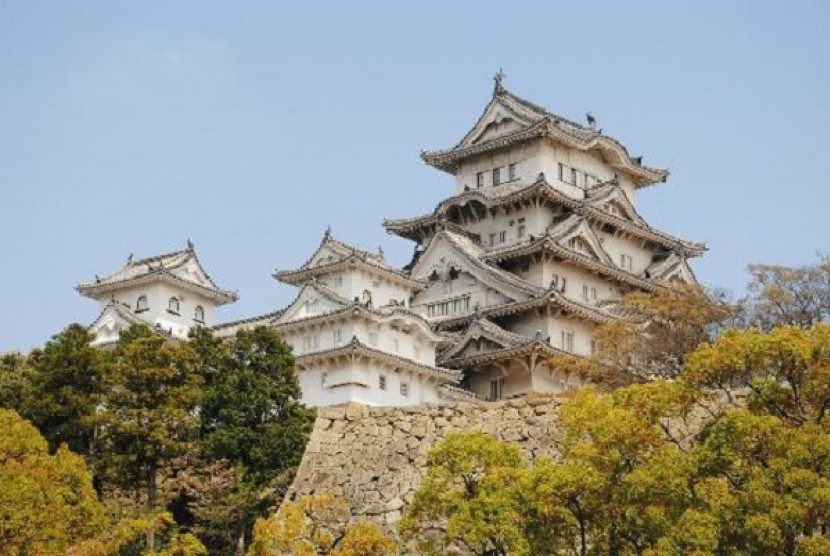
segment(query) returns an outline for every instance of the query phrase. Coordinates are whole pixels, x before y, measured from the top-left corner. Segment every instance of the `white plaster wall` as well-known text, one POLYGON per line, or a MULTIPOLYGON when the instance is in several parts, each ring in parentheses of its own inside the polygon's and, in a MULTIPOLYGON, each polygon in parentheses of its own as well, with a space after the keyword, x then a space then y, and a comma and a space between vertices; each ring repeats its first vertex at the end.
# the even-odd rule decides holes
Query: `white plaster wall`
POLYGON ((573 353, 584 355, 589 355, 591 350, 591 341, 597 326, 593 323, 577 319, 561 316, 546 316, 526 313, 517 318, 509 327, 510 331, 530 337, 534 337, 537 331, 541 332, 543 339, 550 337, 550 343, 553 347, 562 348, 561 341, 561 331, 573 331, 574 335, 573 353))
POLYGON ((539 285, 543 287, 548 287, 553 279, 554 275, 559 276, 560 289, 563 277, 567 280, 564 294, 567 298, 592 305, 606 299, 615 299, 619 297, 615 284, 606 280, 601 279, 596 275, 578 267, 561 262, 544 261, 534 265, 540 269, 536 271, 535 276, 541 275, 543 281, 539 285), (589 296, 588 301, 583 300, 583 285, 589 286, 589 296), (591 296, 591 288, 596 289, 597 297, 595 301, 591 296))
POLYGON ((498 212, 491 217, 490 212, 485 219, 464 225, 464 229, 480 236, 482 244, 489 249, 495 249, 526 242, 530 236, 540 237, 551 223, 556 213, 548 206, 537 208, 529 208, 507 213, 501 208, 497 208, 498 212), (520 225, 525 225, 525 232, 523 236, 518 235, 520 225), (505 232, 505 240, 501 241, 499 232, 505 232), (491 245, 491 234, 495 234, 493 240, 491 245), (518 221, 524 219, 523 224, 518 221))
POLYGON ((344 362, 334 366, 324 364, 299 370, 299 379, 304 403, 311 406, 324 406, 355 402, 376 406, 406 406, 440 401, 435 380, 426 379, 417 374, 368 361, 350 363, 344 362), (409 386, 408 396, 401 395, 401 382, 406 382, 409 386), (380 389, 380 375, 386 376, 386 389, 380 389))
POLYGON ((635 274, 639 275, 652 263, 653 257, 653 252, 644 248, 641 240, 616 237, 612 234, 601 232, 598 235, 606 252, 608 253, 615 265, 620 266, 621 262, 621 255, 625 254, 632 257, 632 267, 631 271, 635 274))
MULTIPOLYGON (((204 310, 206 327, 213 323, 215 305, 212 300, 191 291, 161 282, 152 283, 125 288, 115 293, 115 299, 129 306, 131 311, 135 311, 137 301, 140 295, 146 295, 148 302, 148 310, 137 314, 140 318, 153 324, 158 323, 167 330, 172 328, 175 335, 185 338, 190 328, 196 324, 194 319, 196 306, 201 305, 204 310), (179 316, 168 312, 168 302, 173 295, 179 298, 179 316)), ((109 294, 100 299, 101 309, 108 304, 111 298, 109 294)))
POLYGON ((344 298, 352 301, 356 298, 363 302, 363 292, 368 290, 371 294, 373 305, 377 307, 387 305, 392 301, 402 303, 407 307, 412 294, 412 289, 379 276, 357 269, 347 271, 335 272, 318 280, 323 285, 331 289, 344 298))
POLYGON ((476 190, 477 186, 476 176, 478 172, 484 172, 484 182, 483 187, 493 187, 492 170, 497 167, 501 169, 501 186, 506 183, 517 184, 528 184, 535 181, 539 171, 535 153, 536 149, 533 145, 528 143, 495 153, 489 153, 463 161, 460 165, 456 175, 456 194, 463 192, 465 187, 476 190), (509 182, 508 165, 516 163, 516 180, 509 182))
POLYGON ((508 297, 492 289, 481 283, 468 273, 463 272, 454 280, 445 282, 441 281, 432 282, 426 290, 418 293, 413 301, 413 309, 430 320, 473 314, 477 305, 482 308, 505 303, 509 301, 508 297), (442 316, 428 317, 427 306, 434 303, 461 298, 470 295, 469 309, 442 316))

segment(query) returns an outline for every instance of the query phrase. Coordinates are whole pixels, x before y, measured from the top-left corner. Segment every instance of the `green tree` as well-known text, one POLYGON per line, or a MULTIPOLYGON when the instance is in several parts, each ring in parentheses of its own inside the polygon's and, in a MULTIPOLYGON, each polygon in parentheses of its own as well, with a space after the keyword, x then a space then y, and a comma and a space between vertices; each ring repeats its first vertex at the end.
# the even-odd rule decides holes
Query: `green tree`
POLYGON ((27 357, 20 353, 16 352, 7 353, 0 356, 0 408, 13 409, 19 413, 22 409, 22 403, 23 395, 30 386, 31 378, 31 368, 27 357))
MULTIPOLYGON (((106 457, 101 461, 110 481, 143 493, 148 514, 154 512, 158 506, 158 478, 160 470, 179 456, 195 448, 198 435, 198 422, 197 409, 200 401, 202 379, 198 372, 198 356, 189 345, 174 343, 158 335, 131 334, 133 339, 118 346, 112 355, 107 378, 108 396, 101 412, 102 435, 106 443, 106 457)), ((154 549, 154 537, 152 531, 148 536, 149 548, 154 549)))
POLYGON ((88 455, 93 453, 96 436, 96 408, 100 405, 103 388, 103 371, 101 351, 89 344, 93 339, 85 327, 73 324, 50 339, 42 349, 33 350, 28 359, 31 367, 31 379, 28 387, 23 390, 21 414, 32 421, 43 433, 53 450, 65 442, 72 451, 88 455))
POLYGON ((399 527, 399 531, 404 539, 415 542, 425 553, 442 554, 455 545, 470 553, 485 556, 503 556, 509 554, 528 554, 529 546, 522 532, 517 487, 526 467, 519 449, 515 445, 504 443, 484 433, 450 434, 432 449, 429 455, 426 475, 399 527))
MULTIPOLYGON (((235 487, 228 490, 225 502, 235 508, 236 522, 230 531, 226 519, 217 524, 223 538, 237 542, 237 551, 244 551, 244 540, 255 519, 267 506, 268 498, 263 496, 263 489, 286 487, 286 473, 300 463, 314 415, 300 403, 301 393, 290 348, 275 331, 264 326, 247 331, 242 329, 234 338, 224 342, 213 337, 207 329, 196 329, 192 339, 193 348, 200 354, 205 385, 200 413, 201 425, 202 457, 209 463, 224 461, 237 469, 235 487)), ((222 549, 230 550, 226 544, 222 549)))

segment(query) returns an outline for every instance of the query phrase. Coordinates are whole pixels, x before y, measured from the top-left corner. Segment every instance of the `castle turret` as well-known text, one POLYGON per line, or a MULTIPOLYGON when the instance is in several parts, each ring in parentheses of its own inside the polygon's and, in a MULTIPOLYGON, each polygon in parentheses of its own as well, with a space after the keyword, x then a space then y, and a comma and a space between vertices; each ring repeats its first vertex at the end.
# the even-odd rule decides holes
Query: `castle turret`
POLYGON ((188 241, 187 249, 136 260, 131 254, 123 267, 103 277, 96 277, 94 281, 79 284, 76 289, 83 295, 99 301, 102 311, 90 327, 90 331, 96 336, 95 344, 104 344, 117 340, 120 331, 135 323, 142 323, 177 338, 186 338, 192 326, 212 326, 215 307, 233 302, 238 298, 236 293, 219 288, 213 281, 201 265, 192 243, 188 241))

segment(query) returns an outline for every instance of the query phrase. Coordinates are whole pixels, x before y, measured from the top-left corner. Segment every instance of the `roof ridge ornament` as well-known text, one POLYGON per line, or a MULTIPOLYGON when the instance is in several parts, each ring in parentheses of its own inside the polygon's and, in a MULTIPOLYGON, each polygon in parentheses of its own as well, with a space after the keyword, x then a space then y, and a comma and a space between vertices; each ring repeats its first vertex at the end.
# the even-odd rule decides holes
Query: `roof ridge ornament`
POLYGON ((128 266, 132 264, 133 262, 133 253, 129 253, 126 265, 128 266))
POLYGON ((594 130, 596 130, 596 119, 594 115, 590 110, 586 114, 586 118, 588 125, 589 129, 594 130))
POLYGON ((186 242, 187 250, 192 252, 193 250, 194 252, 194 244, 190 238, 188 238, 186 242))
POLYGON ((500 67, 497 73, 493 76, 494 84, 493 95, 494 97, 506 91, 503 85, 503 82, 506 77, 506 75, 501 67, 500 67))

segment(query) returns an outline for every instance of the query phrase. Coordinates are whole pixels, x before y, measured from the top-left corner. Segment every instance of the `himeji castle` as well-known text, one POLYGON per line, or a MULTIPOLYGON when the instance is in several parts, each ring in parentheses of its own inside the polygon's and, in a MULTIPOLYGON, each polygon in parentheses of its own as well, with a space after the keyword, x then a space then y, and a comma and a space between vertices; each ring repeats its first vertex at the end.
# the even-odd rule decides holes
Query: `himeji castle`
POLYGON ((191 243, 184 251, 133 261, 114 273, 77 287, 81 293, 101 301, 101 314, 90 327, 99 344, 111 343, 123 328, 141 321, 171 336, 184 339, 192 326, 212 326, 218 336, 229 336, 243 328, 263 325, 275 328, 292 347, 305 403, 316 407, 354 402, 373 405, 400 406, 454 399, 498 400, 538 392, 559 392, 581 386, 579 377, 566 375, 550 363, 555 355, 588 356, 595 348, 595 328, 616 318, 615 306, 622 295, 634 291, 652 292, 697 281, 687 261, 706 252, 703 244, 684 240, 650 226, 636 208, 637 191, 667 181, 669 171, 644 165, 641 157, 632 157, 619 141, 602 133, 589 113, 585 125, 563 118, 506 90, 499 72, 491 99, 478 120, 453 148, 422 153, 424 162, 455 177, 454 191, 428 214, 383 221, 386 231, 415 242, 414 259, 402 269, 389 266, 382 255, 347 245, 326 230, 317 250, 297 268, 275 272, 275 279, 298 288, 296 297, 288 307, 239 321, 214 324, 214 308, 237 299, 235 293, 218 288, 201 266, 191 243))

